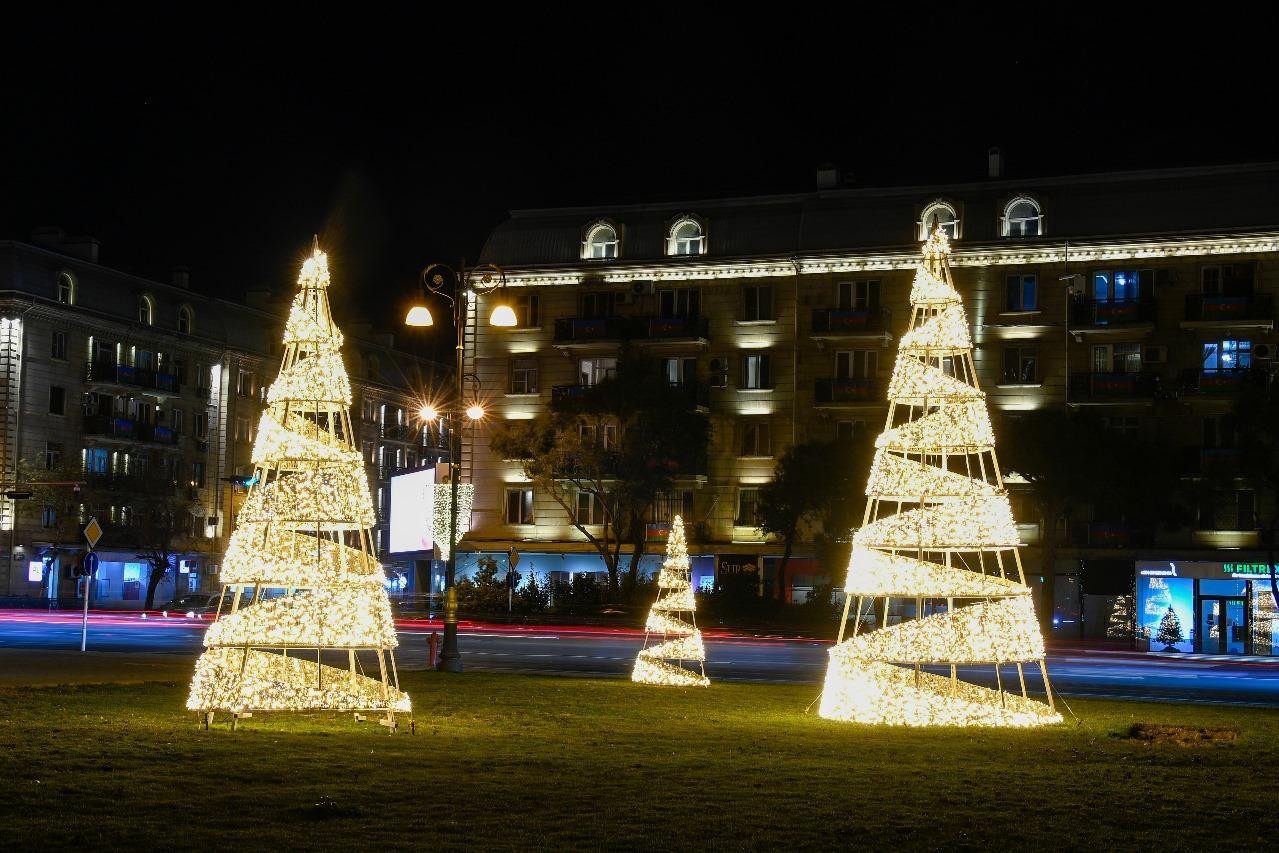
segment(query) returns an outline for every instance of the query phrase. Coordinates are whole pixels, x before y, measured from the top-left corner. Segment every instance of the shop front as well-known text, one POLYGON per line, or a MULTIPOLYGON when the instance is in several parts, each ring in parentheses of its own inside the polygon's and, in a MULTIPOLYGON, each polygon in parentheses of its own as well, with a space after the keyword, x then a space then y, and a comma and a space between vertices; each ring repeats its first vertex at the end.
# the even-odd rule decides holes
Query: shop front
POLYGON ((1155 651, 1227 655, 1279 655, 1279 618, 1266 564, 1198 561, 1138 561, 1136 565, 1137 637, 1139 647, 1155 651))

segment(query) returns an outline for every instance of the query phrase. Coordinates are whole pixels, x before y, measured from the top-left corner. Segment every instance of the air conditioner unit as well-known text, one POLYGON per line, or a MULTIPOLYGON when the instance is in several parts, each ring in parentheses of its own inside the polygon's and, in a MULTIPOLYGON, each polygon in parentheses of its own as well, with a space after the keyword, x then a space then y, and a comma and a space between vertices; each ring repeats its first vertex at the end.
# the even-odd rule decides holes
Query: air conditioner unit
POLYGON ((1167 347, 1163 345, 1152 345, 1144 347, 1142 359, 1144 363, 1151 364, 1162 364, 1167 363, 1168 356, 1167 347))
POLYGON ((1252 350, 1252 356, 1254 361, 1268 361, 1272 360, 1274 353, 1272 345, 1268 344, 1256 344, 1252 350))
POLYGON ((651 280, 643 280, 641 281, 633 281, 631 284, 631 293, 633 296, 652 295, 655 291, 655 282, 651 280))

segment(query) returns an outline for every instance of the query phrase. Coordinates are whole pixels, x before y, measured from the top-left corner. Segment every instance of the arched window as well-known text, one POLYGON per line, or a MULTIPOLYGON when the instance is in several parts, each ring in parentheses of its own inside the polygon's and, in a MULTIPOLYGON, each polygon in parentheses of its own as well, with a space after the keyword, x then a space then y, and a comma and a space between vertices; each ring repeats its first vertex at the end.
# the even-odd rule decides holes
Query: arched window
POLYGON ((189 306, 183 305, 178 309, 177 324, 177 329, 180 334, 191 334, 192 328, 193 312, 189 306))
POLYGON ((154 320, 154 303, 152 298, 148 295, 143 294, 138 298, 138 320, 141 324, 149 326, 153 324, 154 320))
POLYGON ((1032 237, 1044 235, 1043 216, 1039 204, 1031 198, 1022 196, 1013 199, 1005 206, 1002 224, 1002 235, 1006 237, 1032 237))
POLYGON ((593 225, 588 231, 583 244, 583 259, 608 259, 617 258, 619 254, 619 241, 616 229, 611 225, 605 222, 600 222, 593 225))
POLYGON ((936 227, 940 226, 950 239, 956 239, 960 237, 960 221, 954 207, 945 201, 937 200, 926 206, 919 220, 918 239, 922 241, 927 239, 936 227))
POLYGON ((690 218, 684 218, 677 221, 672 227, 669 235, 667 253, 673 256, 700 255, 706 253, 705 237, 700 223, 690 218))
POLYGON ((57 302, 67 305, 74 305, 76 294, 76 283, 74 277, 68 272, 62 272, 58 274, 55 289, 55 297, 57 302))

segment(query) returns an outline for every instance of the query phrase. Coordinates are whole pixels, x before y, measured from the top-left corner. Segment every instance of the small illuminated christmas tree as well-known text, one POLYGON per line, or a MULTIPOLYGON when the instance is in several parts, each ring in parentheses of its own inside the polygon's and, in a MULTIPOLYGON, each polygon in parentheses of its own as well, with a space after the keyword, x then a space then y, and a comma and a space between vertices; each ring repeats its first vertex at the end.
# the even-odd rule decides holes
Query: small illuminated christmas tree
POLYGON ((1048 681, 1043 644, 1018 552, 1019 538, 999 468, 985 396, 978 386, 969 323, 951 277, 947 236, 938 228, 925 243, 911 294, 912 314, 909 329, 903 336, 888 390, 889 407, 884 431, 879 435, 866 492, 869 497, 864 524, 855 534, 845 589, 847 596, 837 644, 832 648, 819 713, 829 719, 918 726, 937 725, 1030 726, 1059 722, 1048 681), (992 664, 996 690, 959 680, 957 667, 992 664), (1024 664, 1038 665, 1047 694, 1047 705, 1028 697, 1024 664), (923 666, 947 666, 949 677, 925 671, 923 666), (850 608, 856 606, 851 637, 845 638, 850 608), (862 632, 866 619, 876 628, 862 632))
POLYGON ((1122 595, 1116 597, 1106 630, 1107 637, 1115 639, 1129 638, 1133 636, 1133 619, 1132 596, 1122 595))
POLYGON ((317 246, 303 267, 284 333, 284 352, 279 376, 270 387, 252 453, 254 476, 225 555, 221 575, 224 586, 219 617, 205 633, 206 650, 197 662, 187 707, 205 714, 206 726, 218 710, 233 713, 234 721, 255 711, 333 710, 383 714, 383 723, 395 728, 395 712, 410 712, 409 696, 399 690, 393 650, 398 645, 382 569, 375 556, 370 531, 375 519, 361 452, 355 446, 349 411, 353 396, 340 351, 343 339, 329 312, 327 259, 317 246))
POLYGON ((1180 620, 1172 606, 1169 606, 1159 624, 1156 636, 1156 642, 1164 646, 1163 651, 1176 651, 1175 645, 1185 640, 1180 620))
POLYGON ((644 647, 639 653, 633 671, 633 681, 651 684, 685 686, 709 686, 709 681, 704 672, 705 651, 702 636, 695 623, 695 598, 683 524, 680 516, 674 517, 669 534, 665 559, 657 582, 658 596, 647 618, 644 647), (696 671, 685 668, 684 663, 696 663, 696 671))

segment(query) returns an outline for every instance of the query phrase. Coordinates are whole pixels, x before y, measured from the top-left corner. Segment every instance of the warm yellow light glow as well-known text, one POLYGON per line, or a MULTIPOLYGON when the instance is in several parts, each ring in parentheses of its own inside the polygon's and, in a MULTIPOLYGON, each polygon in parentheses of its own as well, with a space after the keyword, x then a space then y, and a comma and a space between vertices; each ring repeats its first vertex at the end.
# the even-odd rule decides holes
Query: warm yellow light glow
POLYGON ((491 326, 500 327, 513 327, 517 325, 518 321, 515 312, 509 305, 503 304, 499 304, 493 310, 489 321, 491 326))
POLYGON ((418 413, 419 417, 425 421, 436 421, 440 416, 437 410, 431 404, 424 404, 419 408, 418 413))
MULTIPOLYGON (((433 505, 432 531, 437 560, 447 560, 454 544, 449 540, 452 500, 452 483, 440 483, 435 485, 435 494, 433 505)), ((475 490, 474 483, 458 483, 457 542, 469 530, 475 490)))
POLYGON ((410 710, 409 697, 399 690, 393 654, 397 641, 382 569, 373 552, 369 529, 376 521, 361 453, 353 445, 349 410, 352 394, 340 351, 342 336, 332 321, 327 292, 329 281, 327 259, 317 250, 305 263, 284 333, 285 349, 279 375, 270 388, 253 449, 254 481, 240 511, 222 564, 223 612, 206 633, 187 704, 190 710, 239 714, 256 710, 352 710, 385 713, 388 724, 394 724, 394 712, 410 710), (359 654, 376 656, 366 676, 359 654), (343 651, 326 663, 320 659, 325 651, 343 651))
POLYGON ((485 408, 477 403, 467 406, 466 414, 469 419, 476 421, 483 419, 485 415, 485 408))
POLYGON ((879 436, 866 491, 869 499, 864 525, 856 532, 845 587, 848 602, 838 644, 832 648, 820 708, 822 717, 868 723, 911 725, 1037 726, 1060 721, 1049 692, 1047 705, 1028 698, 1023 665, 1037 664, 1048 687, 1043 643, 1018 555, 1019 535, 1000 476, 984 394, 959 376, 975 376, 968 323, 951 279, 946 235, 939 228, 926 242, 912 294, 912 328, 903 336, 889 390, 889 427, 879 436), (959 681, 953 668, 949 678, 921 671, 921 665, 995 665, 996 690, 959 681), (1003 667, 1015 667, 1010 676, 1021 691, 1005 690, 1003 667), (852 636, 845 639, 848 608, 857 607, 852 636), (862 634, 863 621, 881 613, 882 622, 862 634), (940 368, 942 357, 951 359, 955 375, 940 368), (893 613, 910 613, 895 624, 887 624, 893 613), (927 601, 938 609, 929 614, 927 601))
POLYGON ((665 559, 657 580, 658 596, 648 616, 644 646, 637 658, 632 675, 633 681, 650 684, 682 686, 709 686, 704 670, 705 652, 701 634, 697 629, 694 616, 696 604, 682 518, 675 515, 669 532, 665 559), (684 662, 697 663, 697 671, 683 667, 684 662), (660 641, 653 635, 661 633, 660 641), (687 621, 680 617, 687 613, 687 621))
POLYGON ((405 325, 412 327, 428 327, 433 325, 433 318, 428 308, 424 306, 412 306, 408 312, 405 319, 405 325))

